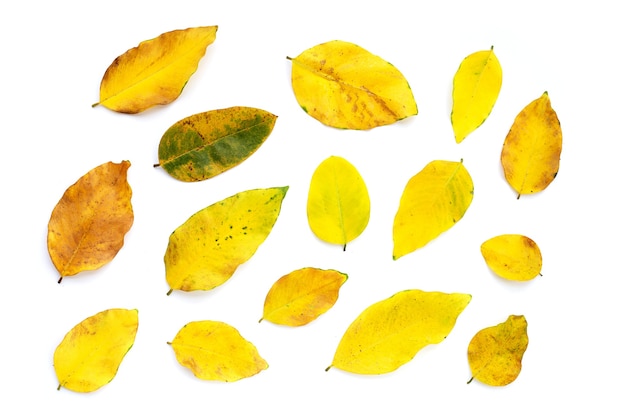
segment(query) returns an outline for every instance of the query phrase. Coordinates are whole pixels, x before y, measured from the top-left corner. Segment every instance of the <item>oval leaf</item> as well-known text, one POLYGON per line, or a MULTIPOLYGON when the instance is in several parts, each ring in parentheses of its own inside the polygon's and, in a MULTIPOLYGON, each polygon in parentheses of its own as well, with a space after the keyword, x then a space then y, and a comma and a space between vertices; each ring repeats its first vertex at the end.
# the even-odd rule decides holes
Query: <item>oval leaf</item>
POLYGON ((508 280, 523 281, 531 280, 540 274, 542 265, 542 256, 538 245, 531 239, 525 236, 517 234, 507 234, 494 237, 484 242, 481 246, 481 253, 490 269, 499 276, 508 280))
POLYGON ((110 309, 101 312, 84 320, 69 331, 55 350, 53 359, 55 371, 59 382, 58 390, 62 387, 78 392, 92 392, 107 384, 114 378, 123 359, 133 345, 138 327, 138 310, 110 309))
POLYGON ((216 38, 217 26, 206 26, 166 32, 156 38, 145 41, 116 58, 106 71, 100 84, 100 100, 94 106, 100 104, 116 112, 133 114, 141 112, 153 106, 167 104, 178 98, 189 79, 196 70, 200 59, 204 56, 206 49, 216 38))
POLYGON ((469 343, 468 352, 468 359, 472 377, 468 383, 475 379, 492 386, 501 386, 508 385, 516 379, 521 371, 523 356, 528 346, 527 321, 523 315, 517 316, 511 314, 506 321, 495 326, 486 328, 478 332, 469 343))
POLYGON ((394 243, 393 258, 397 259, 422 247, 458 222, 464 215, 472 201, 474 188, 472 179, 461 162, 433 161, 427 165, 424 169, 409 180, 403 192, 393 226, 393 239, 394 243))
POLYGON ((519 198, 521 194, 528 194, 544 190, 551 183, 558 173, 562 146, 562 133, 560 123, 556 113, 552 108, 547 92, 540 97, 528 104, 517 116, 505 140, 501 155, 501 162, 506 180, 517 193, 519 198))
POLYGON ((205 380, 212 380, 230 382, 253 376, 268 368, 268 364, 259 354, 255 346, 245 339, 241 335, 236 329, 224 322, 208 321, 202 321, 190 322, 181 329, 170 344, 175 352, 176 358, 181 365, 190 369, 197 378, 205 380))
POLYGON ((210 290, 222 284, 230 278, 238 267, 252 256, 270 233, 279 214, 282 202, 289 187, 248 190, 234 195, 205 208, 192 216, 171 234, 164 258, 166 273, 166 279, 172 290, 192 291, 199 290, 210 290))
POLYGON ((407 290, 398 293, 365 309, 349 327, 343 336, 338 346, 331 366, 353 373, 364 374, 379 374, 391 372, 408 362, 425 346, 442 342, 454 327, 457 318, 471 300, 471 296, 467 294, 432 292, 426 292, 418 290, 407 290))
POLYGON ((131 164, 128 160, 118 163, 108 162, 93 169, 68 188, 53 210, 48 226, 47 244, 50 257, 61 277, 74 275, 82 271, 96 269, 111 261, 124 244, 124 237, 133 224, 134 216, 131 203, 132 191, 127 181, 127 171, 131 164))
POLYGON ((490 50, 476 52, 466 57, 460 65, 453 79, 453 98, 451 120, 457 144, 461 142, 484 122, 490 114, 500 92, 502 81, 502 69, 492 47, 490 50))
POLYGON ((390 124, 410 116, 416 115, 418 111, 410 86, 404 76, 392 65, 383 59, 352 43, 336 40, 311 47, 292 60, 292 86, 296 99, 305 112, 324 124, 334 127, 352 129, 367 129, 390 124))
POLYGON ((309 225, 314 234, 322 240, 330 243, 342 245, 345 251, 346 244, 360 235, 368 225, 370 214, 370 201, 366 184, 355 167, 342 157, 331 156, 320 164, 313 174, 310 185, 307 204, 307 213, 309 225))
POLYGON ((159 146, 159 165, 165 169, 171 176, 179 180, 188 182, 204 180, 215 176, 241 163, 254 153, 264 142, 273 130, 277 116, 260 109, 245 107, 233 107, 192 115, 175 123, 164 133, 159 146))
POLYGON ((294 271, 282 277, 273 284, 266 297, 264 307, 263 318, 273 323, 289 326, 301 326, 309 323, 330 309, 338 299, 338 291, 348 278, 346 274, 332 270, 323 270, 309 267, 294 271))

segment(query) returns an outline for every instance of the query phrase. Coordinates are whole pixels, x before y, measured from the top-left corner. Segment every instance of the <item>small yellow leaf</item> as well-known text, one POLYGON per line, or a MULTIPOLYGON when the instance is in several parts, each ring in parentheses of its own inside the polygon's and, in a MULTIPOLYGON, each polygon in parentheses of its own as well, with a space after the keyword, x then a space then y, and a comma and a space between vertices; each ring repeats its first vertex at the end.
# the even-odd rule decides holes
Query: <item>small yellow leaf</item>
POLYGON ((427 165, 424 169, 409 180, 403 192, 393 226, 393 239, 394 243, 393 258, 397 259, 424 246, 444 232, 448 230, 462 218, 472 202, 474 188, 472 179, 461 162, 433 161, 427 165))
POLYGON ((379 374, 391 372, 408 362, 425 346, 442 342, 454 327, 457 318, 471 300, 471 295, 457 293, 449 294, 438 292, 426 292, 418 290, 407 290, 400 292, 385 300, 375 303, 363 311, 345 332, 338 346, 331 366, 353 373, 364 374, 379 374))
POLYGON ((200 59, 204 56, 206 49, 216 38, 217 26, 206 26, 166 32, 156 38, 145 41, 116 58, 106 71, 101 82, 99 102, 93 106, 100 104, 116 112, 133 114, 141 112, 155 105, 165 105, 178 98, 189 79, 196 70, 200 59))
POLYGON ((336 40, 311 47, 292 60, 292 86, 296 99, 305 112, 324 124, 332 127, 362 130, 390 124, 418 113, 417 106, 408 82, 399 70, 383 59, 352 43, 336 40))
POLYGON ((524 316, 510 315, 506 321, 495 326, 486 328, 478 332, 469 343, 468 352, 468 360, 472 375, 472 379, 468 383, 475 379, 492 386, 506 386, 515 380, 521 371, 523 357, 528 345, 527 322, 524 316))
POLYGON ((481 253, 490 269, 499 276, 508 280, 523 281, 531 280, 540 274, 542 265, 542 256, 539 248, 533 240, 525 236, 517 234, 507 234, 494 237, 484 242, 481 246, 481 253))
POLYGON ((199 290, 210 290, 222 284, 230 278, 238 267, 252 256, 270 233, 279 215, 283 199, 289 187, 248 190, 234 195, 205 208, 193 215, 171 234, 164 258, 166 273, 166 279, 172 290, 192 291, 199 290))
POLYGON ((492 47, 490 50, 476 52, 466 57, 460 65, 453 79, 453 98, 451 120, 457 144, 461 142, 484 122, 490 114, 500 92, 502 81, 502 69, 492 47))
POLYGON ((325 270, 307 267, 294 271, 282 277, 273 284, 266 297, 264 307, 263 318, 273 323, 289 326, 301 326, 309 323, 330 309, 338 299, 338 291, 348 278, 346 274, 332 270, 325 270))
POLYGON ((59 383, 58 390, 62 387, 73 391, 85 393, 95 391, 110 382, 115 376, 124 357, 133 345, 138 327, 138 310, 116 309, 109 309, 101 312, 84 320, 69 331, 54 352, 54 367, 59 383))
POLYGON ((255 346, 245 339, 241 335, 236 329, 226 323, 206 320, 190 322, 181 329, 170 344, 174 350, 177 360, 181 365, 190 369, 197 378, 205 380, 212 380, 230 382, 253 376, 268 368, 268 364, 259 354, 255 346))
POLYGON ((342 245, 345 249, 346 244, 360 235, 368 225, 370 214, 370 200, 366 185, 360 174, 352 164, 343 158, 335 156, 331 156, 320 164, 313 174, 310 185, 307 204, 307 215, 310 228, 319 239, 330 243, 342 245))
POLYGON ((108 162, 93 169, 68 188, 53 210, 49 221, 47 240, 49 255, 61 277, 74 275, 82 271, 96 269, 111 261, 124 244, 124 237, 133 224, 134 216, 131 203, 132 191, 127 181, 127 172, 131 162, 123 161, 119 163, 108 162))
POLYGON ((562 133, 560 123, 556 113, 552 108, 548 95, 546 91, 541 97, 528 104, 517 116, 504 142, 501 155, 501 162, 506 180, 518 194, 518 198, 523 194, 528 194, 544 190, 555 178, 559 169, 562 144, 562 133))

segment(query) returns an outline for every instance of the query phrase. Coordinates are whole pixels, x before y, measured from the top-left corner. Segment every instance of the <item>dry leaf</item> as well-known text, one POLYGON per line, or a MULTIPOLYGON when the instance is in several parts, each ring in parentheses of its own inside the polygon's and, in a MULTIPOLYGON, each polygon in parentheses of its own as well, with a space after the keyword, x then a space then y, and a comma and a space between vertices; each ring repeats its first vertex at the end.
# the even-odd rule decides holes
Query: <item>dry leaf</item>
POLYGON ((248 158, 262 145, 273 129, 277 116, 263 110, 247 107, 232 107, 224 109, 210 111, 193 115, 178 121, 167 130, 161 139, 159 146, 159 165, 165 169, 171 176, 179 180, 188 182, 204 180, 215 176, 239 164, 248 158))
POLYGON ((236 329, 225 323, 209 320, 190 322, 181 329, 170 344, 175 352, 176 358, 181 365, 190 369, 197 378, 205 380, 212 380, 230 382, 253 376, 268 368, 268 364, 259 354, 255 346, 245 339, 241 335, 236 329))
POLYGON ((77 392, 92 392, 107 384, 114 378, 123 359, 133 345, 138 327, 138 310, 116 309, 109 309, 101 312, 84 320, 69 331, 54 352, 54 367, 59 382, 58 389, 62 387, 77 392))
POLYGON ((451 120, 457 144, 461 142, 484 122, 490 114, 499 94, 502 82, 502 69, 492 47, 490 50, 476 52, 466 57, 460 65, 453 79, 453 98, 451 120))
POLYGON ((348 278, 346 274, 332 270, 325 270, 309 267, 294 271, 282 277, 273 284, 266 297, 264 305, 263 319, 267 320, 273 323, 289 326, 301 326, 309 323, 330 309, 337 300, 340 287, 345 283, 348 278))
POLYGON ((364 374, 379 374, 391 372, 408 362, 425 346, 442 342, 454 327, 457 318, 471 300, 471 296, 467 294, 432 292, 426 292, 418 290, 407 290, 398 293, 387 299, 376 303, 365 309, 349 327, 343 336, 338 346, 331 366, 353 373, 364 374))
POLYGON ((289 187, 248 190, 234 195, 205 208, 193 215, 170 235, 169 242, 164 259, 166 271, 166 279, 172 290, 192 291, 199 290, 210 290, 228 280, 239 266, 250 258, 269 235, 280 212, 282 201, 289 187))
POLYGON ((205 54, 206 49, 216 38, 217 26, 206 26, 166 32, 156 38, 145 41, 116 58, 106 71, 100 84, 100 100, 94 106, 100 104, 116 112, 133 114, 141 112, 155 105, 165 105, 177 99, 191 76, 196 71, 199 61, 205 54))
POLYGON ((522 281, 527 281, 533 279, 540 274, 542 266, 542 256, 539 247, 533 240, 525 236, 517 234, 506 234, 504 235, 496 236, 484 242, 481 246, 481 253, 490 269, 496 274, 501 277, 509 280, 522 281))
POLYGON ((346 244, 360 235, 368 225, 370 214, 370 201, 366 184, 357 170, 352 164, 343 158, 335 156, 331 156, 321 163, 314 172, 310 185, 307 204, 307 215, 310 228, 318 238, 326 242, 342 245, 345 251, 346 244))
POLYGON ((560 123, 556 113, 552 108, 547 92, 540 97, 528 104, 517 116, 504 142, 501 155, 501 161, 505 177, 512 188, 518 192, 518 198, 523 194, 529 194, 544 190, 555 178, 559 169, 562 144, 562 133, 560 123))
POLYGON ((97 269, 112 260, 124 244, 124 237, 133 223, 134 217, 131 201, 132 191, 127 181, 127 172, 131 162, 123 161, 119 163, 108 162, 93 169, 68 188, 53 210, 48 226, 48 250, 52 261, 61 276, 60 282, 63 277, 74 275, 82 271, 97 269))
POLYGON ((471 177, 461 162, 433 161, 426 166, 423 170, 409 180, 403 192, 393 226, 393 239, 394 243, 393 258, 397 259, 424 246, 444 232, 448 230, 462 218, 472 202, 474 187, 471 177))
POLYGON ((352 43, 336 40, 315 46, 303 52, 295 58, 287 58, 292 60, 292 86, 296 99, 305 112, 326 125, 339 128, 354 129, 369 129, 379 126, 392 124, 397 121, 417 114, 418 110, 410 87, 404 76, 392 65, 383 59, 352 43))
POLYGON ((528 346, 527 321, 523 315, 519 316, 511 315, 506 321, 495 326, 486 328, 478 332, 469 343, 468 352, 468 359, 472 375, 472 379, 468 383, 475 379, 492 386, 501 386, 508 385, 516 379, 521 371, 523 356, 528 346))

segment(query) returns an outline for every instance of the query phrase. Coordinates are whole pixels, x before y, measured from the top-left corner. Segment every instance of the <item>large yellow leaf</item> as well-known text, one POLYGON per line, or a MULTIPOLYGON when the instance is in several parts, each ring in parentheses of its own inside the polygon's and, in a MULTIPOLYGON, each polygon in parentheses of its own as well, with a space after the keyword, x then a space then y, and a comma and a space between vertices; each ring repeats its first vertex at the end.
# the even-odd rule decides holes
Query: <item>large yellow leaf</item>
POLYGON ((419 290, 407 290, 398 293, 387 299, 376 303, 365 309, 347 329, 338 346, 331 366, 353 373, 364 374, 379 374, 391 372, 409 361, 425 346, 442 342, 454 327, 457 318, 471 300, 471 295, 457 293, 449 294, 438 292, 426 292, 419 290))
POLYGON ((266 297, 264 305, 263 319, 278 324, 289 326, 301 326, 309 323, 330 309, 338 299, 338 291, 348 278, 346 274, 336 271, 308 267, 294 271, 282 277, 273 284, 266 297))
POLYGON ((164 258, 166 273, 166 279, 172 290, 192 291, 197 290, 210 290, 228 280, 239 266, 250 258, 270 233, 279 214, 282 202, 289 187, 248 190, 234 195, 205 208, 194 214, 171 234, 164 258))
POLYGON ((108 162, 93 169, 68 188, 53 210, 49 221, 47 238, 48 250, 52 261, 61 276, 60 282, 63 277, 74 275, 82 271, 97 269, 112 260, 124 244, 124 237, 133 224, 134 217, 131 201, 132 191, 127 181, 127 172, 131 162, 123 161, 119 163, 108 162))
POLYGON ((498 97, 502 82, 502 69, 492 47, 490 50, 476 52, 466 57, 460 65, 453 79, 453 98, 451 120, 457 144, 462 142, 466 137, 483 123, 489 115, 498 97))
POLYGON ((474 188, 472 179, 461 162, 439 161, 432 161, 424 169, 409 180, 403 192, 393 226, 393 239, 394 243, 393 258, 397 259, 422 247, 458 222, 464 215, 472 201, 474 188))
POLYGON ((262 145, 273 129, 277 116, 263 110, 249 107, 232 107, 195 114, 178 121, 165 132, 159 144, 159 165, 165 169, 172 177, 182 181, 199 181, 211 178, 239 164, 248 158, 262 145))
POLYGON ((501 161, 506 180, 517 193, 519 198, 521 194, 528 194, 544 190, 551 183, 558 173, 562 146, 562 133, 560 123, 556 113, 552 108, 548 93, 544 92, 542 96, 529 104, 517 115, 511 128, 504 141, 501 156, 501 161))
POLYGON ((506 234, 493 237, 484 242, 481 246, 481 253, 490 269, 499 276, 508 280, 523 281, 531 280, 540 274, 542 265, 542 256, 538 245, 531 239, 525 236, 517 234, 506 234))
POLYGON ((212 380, 230 382, 253 376, 268 368, 268 364, 259 354, 255 346, 250 342, 242 337, 236 329, 226 323, 206 320, 191 322, 185 325, 177 334, 170 344, 175 352, 176 358, 181 365, 190 369, 197 378, 205 380, 212 380))
POLYGON ((417 106, 408 82, 399 70, 383 59, 352 43, 336 40, 315 46, 303 52, 295 58, 287 58, 292 60, 292 86, 296 99, 305 112, 326 125, 339 128, 356 129, 368 129, 393 123, 397 121, 418 114, 417 106))
POLYGON ((471 340, 468 347, 468 360, 471 371, 472 377, 468 383, 475 379, 492 386, 501 386, 508 385, 516 379, 521 371, 523 357, 528 345, 527 322, 524 316, 510 315, 506 321, 495 326, 486 328, 478 332, 471 340))
POLYGON ((156 38, 145 41, 116 58, 106 71, 101 82, 99 102, 93 106, 100 104, 117 112, 134 114, 141 112, 153 106, 167 104, 178 98, 192 74, 196 71, 198 63, 205 53, 206 49, 216 38, 217 26, 206 26, 166 32, 156 38))
POLYGON ((307 214, 310 227, 317 237, 326 242, 342 245, 345 251, 346 244, 360 235, 368 224, 370 215, 370 201, 368 192, 365 182, 354 166, 342 157, 331 156, 320 164, 313 174, 310 185, 307 204, 307 214))
POLYGON ((82 321, 69 331, 55 350, 53 361, 56 374, 59 382, 58 389, 62 387, 78 392, 92 392, 109 383, 115 376, 122 361, 126 354, 133 345, 138 327, 138 310, 116 309, 109 309, 101 312, 82 321))

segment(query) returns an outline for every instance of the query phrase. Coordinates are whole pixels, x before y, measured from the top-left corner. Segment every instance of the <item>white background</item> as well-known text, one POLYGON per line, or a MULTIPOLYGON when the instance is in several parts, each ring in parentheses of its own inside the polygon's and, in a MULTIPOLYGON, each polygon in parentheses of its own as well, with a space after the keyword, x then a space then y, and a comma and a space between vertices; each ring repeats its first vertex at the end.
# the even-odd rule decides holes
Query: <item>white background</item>
POLYGON ((624 24, 618 2, 482 1, 331 1, 299 2, 259 1, 126 1, 97 2, 5 2, 0 6, 2 139, 2 260, 0 388, 0 414, 5 415, 214 415, 489 415, 623 415, 625 382, 623 285, 624 223, 622 167, 624 160, 624 24), (353 42, 394 64, 410 82, 420 114, 393 125, 362 132, 331 129, 316 121, 300 110, 290 87, 291 64, 286 58, 333 38, 353 42), (246 189, 290 185, 277 225, 257 252, 228 282, 211 292, 166 294, 163 257, 170 233, 196 211, 246 189), (403 289, 470 293, 473 298, 445 342, 425 348, 397 371, 381 376, 357 376, 335 369, 325 372, 343 332, 364 308, 403 289), (65 278, 61 284, 47 253, 46 236, 50 213, 67 187, 96 165, 129 159, 135 222, 115 260, 99 270, 65 278), (97 101, 101 77, 114 58, 140 42, 167 31, 201 25, 219 25, 217 37, 177 101, 138 115, 121 115, 91 104, 97 101), (190 114, 237 105, 259 107, 279 116, 273 132, 263 146, 242 165, 202 183, 180 183, 156 167, 158 142, 169 125, 190 114), (424 248, 393 262, 391 228, 404 184, 433 159, 461 160, 475 182, 475 199, 462 221, 424 248), (91 395, 58 390, 51 356, 66 332, 86 317, 113 307, 138 308, 140 324, 136 340, 112 382, 91 395), (519 199, 504 180, 499 160, 502 143, 518 111, 547 90, 562 124, 563 146, 560 174, 544 192, 519 199), (372 203, 371 220, 365 232, 344 251, 319 241, 309 229, 305 211, 309 180, 316 166, 329 155, 341 155, 357 166, 368 186, 372 203), (270 367, 256 376, 233 383, 202 382, 178 364, 168 343, 186 322, 206 319, 228 322, 256 346, 270 367), (335 306, 313 323, 298 329, 258 322, 267 290, 280 276, 304 266, 336 269, 350 275, 335 306), (452 77, 465 55, 493 46, 503 68, 504 82, 496 106, 484 125, 457 146, 450 123, 452 77), (476 331, 504 321, 511 314, 526 315, 530 342, 519 378, 506 388, 487 387, 476 381, 468 385, 467 344, 476 331), (539 244, 544 256, 543 276, 526 283, 508 283, 491 274, 478 251, 482 241, 501 233, 524 233, 539 244))

